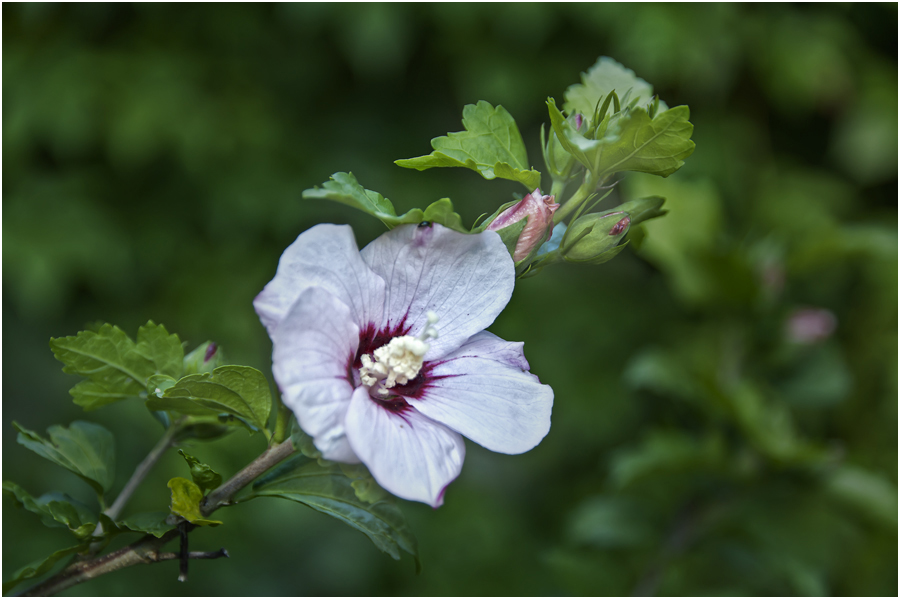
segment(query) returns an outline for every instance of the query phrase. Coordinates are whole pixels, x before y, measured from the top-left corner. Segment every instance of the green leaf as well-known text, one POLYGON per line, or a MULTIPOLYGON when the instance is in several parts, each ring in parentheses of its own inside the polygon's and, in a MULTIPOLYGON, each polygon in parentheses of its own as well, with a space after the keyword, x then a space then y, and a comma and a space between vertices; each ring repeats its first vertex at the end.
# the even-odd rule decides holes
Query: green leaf
POLYGON ((48 428, 49 441, 44 439, 34 432, 24 428, 14 421, 13 424, 19 432, 17 442, 47 459, 75 473, 92 486, 99 496, 110 489, 113 483, 115 468, 114 436, 105 428, 97 424, 81 421, 75 421, 67 428, 57 425, 48 428))
POLYGON ((134 532, 152 534, 158 538, 163 536, 167 532, 173 529, 174 525, 166 523, 170 512, 146 512, 133 515, 116 523, 119 528, 124 528, 134 532))
POLYGON ((222 484, 222 476, 213 470, 209 465, 202 463, 196 458, 179 449, 178 451, 186 461, 190 469, 192 478, 195 484, 203 491, 215 489, 222 484))
POLYGON ((476 171, 486 179, 502 178, 520 182, 530 191, 540 186, 540 172, 530 169, 524 142, 513 118, 502 106, 494 107, 483 100, 474 105, 465 105, 463 112, 463 125, 466 131, 450 133, 446 136, 433 139, 431 145, 435 151, 426 156, 394 161, 400 167, 424 170, 435 167, 463 167, 476 171))
POLYGON ((622 104, 629 104, 633 103, 642 106, 648 104, 653 95, 653 86, 635 75, 634 71, 625 67, 610 57, 601 56, 597 61, 586 73, 581 74, 582 83, 571 85, 566 91, 564 108, 569 114, 580 113, 586 117, 591 118, 600 100, 614 91, 621 100, 622 104))
POLYGON ((624 111, 601 139, 588 139, 577 132, 557 108, 552 97, 548 102, 552 126, 565 150, 570 153, 600 180, 614 173, 624 171, 636 171, 666 177, 680 168, 684 161, 694 150, 694 144, 690 139, 694 126, 688 121, 689 111, 688 106, 679 106, 658 114, 652 121, 646 110, 639 107, 624 111))
POLYGON ((151 321, 138 329, 136 348, 138 352, 150 360, 155 365, 155 373, 167 375, 176 379, 182 377, 184 354, 182 343, 176 334, 169 334, 163 325, 157 325, 151 321))
POLYGON ((510 225, 496 231, 512 256, 515 252, 516 245, 521 234, 527 224, 528 217, 526 217, 510 225))
POLYGON ((713 435, 700 439, 679 431, 650 431, 637 446, 627 448, 618 452, 612 459, 610 477, 613 484, 620 489, 641 481, 658 481, 661 476, 670 475, 682 477, 693 471, 702 470, 707 471, 725 467, 726 456, 724 443, 720 437, 713 435))
POLYGON ((368 190, 362 187, 352 173, 338 172, 331 176, 329 181, 324 183, 321 188, 306 189, 302 194, 303 199, 321 199, 339 202, 360 210, 379 218, 390 229, 397 224, 398 217, 391 201, 375 191, 368 190))
POLYGON ((566 536, 568 541, 576 545, 588 545, 600 549, 621 548, 639 546, 653 538, 654 530, 647 517, 633 500, 625 497, 605 496, 595 496, 582 503, 572 514, 566 526, 566 536))
POLYGON ((147 407, 151 410, 169 410, 185 414, 208 415, 224 413, 232 415, 259 430, 263 430, 267 423, 271 406, 271 397, 268 382, 261 372, 251 367, 230 365, 217 368, 211 373, 200 373, 183 377, 173 386, 165 390, 162 397, 150 396, 147 401, 147 407))
POLYGON ((36 499, 18 485, 9 481, 3 481, 3 491, 16 501, 18 507, 23 507, 27 510, 40 516, 43 524, 49 527, 66 527, 78 538, 82 540, 90 537, 96 525, 97 517, 87 506, 65 494, 55 492, 45 494, 36 499))
POLYGON ((3 583, 3 594, 7 594, 11 590, 18 584, 27 579, 38 577, 48 572, 59 560, 72 554, 86 550, 90 546, 87 544, 81 544, 79 545, 56 551, 46 558, 35 560, 14 573, 12 578, 3 583))
POLYGON ((826 482, 826 489, 833 497, 852 508, 878 525, 897 527, 898 499, 897 488, 891 481, 880 475, 852 465, 845 465, 840 467, 829 476, 826 482))
POLYGON ((351 484, 358 499, 371 504, 390 497, 390 494, 377 483, 366 466, 362 464, 350 464, 338 463, 344 475, 351 479, 351 484))
MULTIPOLYGON (((88 411, 128 397, 138 395, 144 388, 147 379, 156 372, 156 364, 119 328, 105 323, 98 331, 82 331, 75 336, 51 339, 50 345, 55 357, 64 364, 63 372, 84 376, 89 379, 78 384, 70 391, 76 404, 88 411)), ((148 333, 148 338, 142 348, 146 351, 156 346, 151 340, 155 338, 153 333, 148 333)))
POLYGON ((438 223, 444 226, 459 232, 466 233, 469 232, 463 225, 460 215, 455 212, 452 202, 449 198, 442 198, 428 206, 424 212, 423 220, 438 223))
POLYGON ((291 440, 293 447, 309 458, 318 460, 322 458, 321 452, 315 446, 312 437, 302 430, 295 420, 292 425, 291 440))
POLYGON ((266 496, 283 498, 298 502, 340 520, 362 532, 381 550, 396 559, 400 559, 400 548, 414 556, 418 562, 416 541, 409 529, 404 517, 392 497, 386 496, 369 503, 368 499, 376 499, 365 490, 360 491, 367 499, 360 499, 350 479, 344 473, 338 464, 327 462, 323 464, 303 455, 295 455, 255 482, 250 493, 240 500, 266 496))
POLYGON ((199 526, 216 526, 223 523, 220 521, 210 520, 203 517, 200 510, 200 503, 203 498, 203 491, 194 483, 184 478, 176 477, 168 481, 168 486, 171 491, 171 502, 170 509, 172 514, 179 516, 192 523, 199 526))

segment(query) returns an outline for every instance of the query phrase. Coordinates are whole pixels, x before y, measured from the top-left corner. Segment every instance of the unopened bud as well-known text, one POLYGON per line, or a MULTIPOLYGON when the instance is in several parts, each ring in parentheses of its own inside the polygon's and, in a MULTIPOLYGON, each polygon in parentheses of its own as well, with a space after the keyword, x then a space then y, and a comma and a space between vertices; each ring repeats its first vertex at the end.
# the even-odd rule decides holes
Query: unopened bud
POLYGON ((632 220, 629 214, 621 211, 598 213, 589 214, 579 218, 570 226, 561 250, 565 260, 572 262, 586 262, 599 264, 612 258, 620 249, 617 245, 629 230, 632 220))
POLYGON ((184 357, 184 375, 211 372, 216 368, 225 364, 224 357, 221 350, 215 342, 207 341, 199 346, 184 357))
POLYGON ((547 239, 551 236, 553 228, 553 214, 559 207, 553 196, 542 195, 540 189, 535 189, 532 193, 527 195, 519 202, 500 213, 485 229, 500 232, 503 237, 502 231, 527 218, 527 221, 516 239, 512 255, 514 262, 519 262, 527 257, 547 239))

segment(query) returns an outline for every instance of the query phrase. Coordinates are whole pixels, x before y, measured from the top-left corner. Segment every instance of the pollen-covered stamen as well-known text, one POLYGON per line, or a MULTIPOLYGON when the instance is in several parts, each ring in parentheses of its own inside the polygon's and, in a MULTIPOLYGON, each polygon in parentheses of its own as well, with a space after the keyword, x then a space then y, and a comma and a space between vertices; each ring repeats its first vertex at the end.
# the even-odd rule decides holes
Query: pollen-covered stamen
POLYGON ((404 385, 417 376, 423 365, 424 356, 430 348, 428 341, 438 337, 437 330, 433 325, 439 320, 434 312, 429 311, 426 315, 427 323, 422 333, 417 337, 406 335, 393 338, 390 342, 374 351, 371 356, 367 354, 361 355, 360 381, 368 387, 375 388, 377 395, 386 396, 390 394, 390 389, 397 385, 404 385))

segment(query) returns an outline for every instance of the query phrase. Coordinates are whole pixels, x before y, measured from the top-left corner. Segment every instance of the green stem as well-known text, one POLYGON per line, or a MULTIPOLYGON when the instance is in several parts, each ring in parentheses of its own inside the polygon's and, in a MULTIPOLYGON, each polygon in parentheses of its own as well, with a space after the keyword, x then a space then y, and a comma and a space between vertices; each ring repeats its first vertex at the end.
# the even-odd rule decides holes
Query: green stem
POLYGON ((590 195, 594 190, 597 183, 592 174, 587 172, 583 183, 573 195, 558 209, 554 215, 554 223, 558 223, 562 221, 581 205, 590 195))

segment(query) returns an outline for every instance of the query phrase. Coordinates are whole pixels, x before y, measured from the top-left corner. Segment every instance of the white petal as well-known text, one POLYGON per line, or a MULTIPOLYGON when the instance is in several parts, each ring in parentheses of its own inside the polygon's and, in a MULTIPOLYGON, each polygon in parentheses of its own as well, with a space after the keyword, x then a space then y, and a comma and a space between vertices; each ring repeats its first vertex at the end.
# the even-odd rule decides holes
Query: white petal
POLYGON ((429 378, 418 399, 410 397, 406 401, 424 415, 447 426, 492 451, 510 454, 522 453, 535 447, 549 432, 553 395, 552 387, 540 383, 537 377, 526 371, 528 364, 522 352, 522 343, 507 342, 484 330, 469 339, 463 346, 434 365, 428 374, 429 378))
POLYGON ((434 422, 409 407, 401 413, 391 412, 374 402, 365 388, 359 388, 354 393, 346 418, 347 433, 354 451, 368 468, 378 483, 388 491, 401 498, 424 502, 436 507, 443 503, 444 489, 460 474, 465 454, 465 446, 461 436, 442 425, 434 422))
POLYGON ((301 294, 275 330, 273 335, 273 373, 286 406, 293 411, 302 429, 312 436, 317 447, 327 459, 348 462, 358 462, 346 439, 343 422, 354 389, 348 378, 348 367, 352 366, 359 340, 359 329, 351 318, 350 309, 342 302, 322 288, 310 287, 301 294))
POLYGON ((254 300, 254 307, 271 336, 292 305, 304 290, 312 286, 323 287, 350 308, 354 321, 363 328, 370 322, 377 326, 381 321, 384 296, 384 280, 369 269, 360 256, 351 228, 345 225, 319 224, 301 234, 282 254, 275 276, 254 300))
POLYGON ((384 324, 391 327, 406 317, 406 325, 411 325, 409 335, 418 335, 426 325, 426 313, 433 310, 440 319, 437 324, 438 338, 429 342, 432 348, 426 356, 428 360, 438 359, 457 348, 471 336, 489 326, 508 303, 514 286, 515 269, 508 251, 497 233, 489 231, 474 235, 461 234, 436 223, 430 226, 409 225, 398 227, 376 239, 361 251, 363 259, 387 283, 384 316, 384 324))

